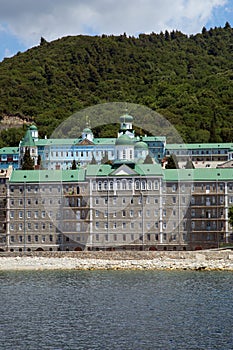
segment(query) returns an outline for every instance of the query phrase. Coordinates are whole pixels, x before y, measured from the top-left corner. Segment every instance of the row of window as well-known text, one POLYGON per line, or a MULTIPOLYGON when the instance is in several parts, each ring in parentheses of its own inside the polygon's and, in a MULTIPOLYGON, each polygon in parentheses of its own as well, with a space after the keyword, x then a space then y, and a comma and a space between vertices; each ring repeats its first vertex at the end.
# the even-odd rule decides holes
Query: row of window
POLYGON ((103 181, 93 181, 92 185, 92 189, 93 191, 118 190, 133 190, 133 188, 136 190, 159 190, 159 180, 152 181, 148 181, 142 180, 143 181, 137 180, 136 181, 130 180, 105 181, 107 180, 103 181))
MULTIPOLYGON (((159 227, 159 222, 157 221, 153 223, 152 222, 148 222, 143 225, 143 223, 141 222, 128 222, 130 223, 123 222, 119 223, 115 222, 113 222, 111 228, 114 229, 129 229, 131 230, 138 229, 142 230, 142 228, 145 229, 149 230, 154 228, 158 229, 159 227)), ((108 222, 102 222, 104 223, 99 222, 95 222, 95 229, 98 230, 103 228, 106 230, 110 228, 110 226, 108 222)), ((167 223, 164 221, 162 224, 162 228, 165 229, 167 228, 167 223)), ((177 222, 175 221, 171 224, 173 225, 173 229, 177 228, 177 222)))
POLYGON ((51 193, 55 191, 56 189, 57 193, 61 193, 62 189, 64 193, 70 192, 74 192, 75 189, 75 193, 78 194, 81 192, 85 192, 85 187, 83 186, 74 186, 67 185, 63 186, 63 187, 59 185, 57 186, 49 186, 43 185, 41 184, 40 186, 36 185, 35 186, 31 185, 26 185, 25 183, 25 186, 12 186, 11 184, 10 189, 11 193, 14 193, 15 190, 19 190, 20 193, 24 193, 23 192, 25 188, 28 193, 32 192, 36 193, 43 192, 49 192, 51 193))
POLYGON ((49 236, 43 235, 36 235, 32 236, 30 235, 26 235, 25 237, 22 235, 18 235, 20 236, 10 236, 10 242, 13 243, 17 242, 20 243, 33 243, 31 242, 39 243, 54 242, 55 239, 53 235, 47 235, 49 236))
MULTIPOLYGON (((50 153, 50 157, 71 157, 86 158, 91 159, 92 155, 97 158, 101 158, 105 156, 106 151, 93 151, 95 152, 87 151, 72 151, 68 150, 70 151, 51 151, 50 153)), ((107 155, 109 158, 113 158, 114 156, 114 152, 112 149, 111 151, 107 151, 107 155)), ((49 157, 49 153, 50 152, 46 151, 45 156, 47 158, 49 157)))
MULTIPOLYGON (((28 222, 30 223, 25 223, 25 228, 28 232, 28 230, 32 230, 36 231, 40 229, 45 230, 53 230, 54 228, 53 224, 52 223, 48 223, 46 226, 46 223, 34 223, 28 222)), ((10 230, 13 231, 23 231, 24 229, 24 224, 22 223, 17 224, 11 223, 10 226, 10 230)))
MULTIPOLYGON (((148 233, 143 236, 138 234, 115 234, 111 235, 107 234, 95 234, 95 241, 99 242, 100 241, 106 241, 104 242, 113 241, 126 241, 131 242, 139 239, 141 241, 145 240, 146 241, 154 241, 152 240, 158 241, 159 239, 159 234, 155 233, 156 234, 153 234, 148 233)), ((178 237, 179 236, 175 233, 171 234, 170 236, 163 232, 162 236, 162 240, 163 242, 168 240, 171 241, 177 241, 178 237)), ((187 241, 187 235, 183 233, 182 238, 183 236, 183 241, 187 241)))

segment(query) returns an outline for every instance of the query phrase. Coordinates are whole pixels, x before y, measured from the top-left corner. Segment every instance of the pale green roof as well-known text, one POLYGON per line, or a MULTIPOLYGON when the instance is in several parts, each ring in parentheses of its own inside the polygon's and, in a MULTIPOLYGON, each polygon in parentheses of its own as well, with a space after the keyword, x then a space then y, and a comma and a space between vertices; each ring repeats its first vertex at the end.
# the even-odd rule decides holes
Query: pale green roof
POLYGON ((4 147, 0 149, 0 155, 5 154, 18 154, 19 152, 19 148, 17 147, 4 147))
POLYGON ((138 141, 140 142, 136 142, 135 145, 135 149, 146 149, 147 150, 148 149, 148 145, 144 142, 142 141, 138 141))
POLYGON ((21 143, 21 146, 35 146, 35 143, 32 137, 30 130, 30 128, 27 129, 29 130, 27 130, 23 139, 21 143))
POLYGON ((126 113, 126 114, 121 116, 120 119, 121 122, 127 122, 125 123, 130 122, 130 124, 133 120, 133 117, 130 115, 126 113))
POLYGON ((118 136, 120 137, 116 139, 115 145, 123 145, 121 146, 128 145, 132 145, 134 142, 128 135, 124 134, 120 136, 118 136))
POLYGON ((162 175, 163 170, 159 164, 136 164, 134 169, 138 174, 143 176, 162 175))
POLYGON ((107 144, 105 145, 111 144, 115 144, 116 138, 94 138, 93 140, 94 144, 104 144, 102 145, 107 144))
POLYGON ((92 133, 92 130, 90 128, 86 128, 82 131, 85 133, 92 133))
POLYGON ((49 182, 47 183, 56 182, 71 182, 84 181, 85 179, 85 170, 81 168, 80 169, 74 170, 15 170, 13 171, 9 182, 12 183, 25 183, 23 182, 30 183, 44 183, 49 182))
POLYGON ((166 141, 166 137, 164 136, 143 136, 142 139, 144 142, 148 141, 146 142, 160 141, 164 142, 166 141))
POLYGON ((55 139, 51 138, 52 139, 40 139, 37 141, 35 141, 35 144, 38 146, 49 146, 54 145, 52 146, 61 145, 74 145, 80 141, 80 139, 76 138, 59 139, 55 139))
POLYGON ((191 149, 189 150, 196 149, 228 149, 233 147, 233 143, 204 143, 200 144, 196 143, 192 143, 188 144, 167 144, 166 147, 167 150, 176 150, 181 149, 186 150, 191 149))
POLYGON ((107 176, 112 172, 112 168, 110 164, 99 164, 101 165, 93 164, 89 164, 87 167, 86 172, 86 176, 107 176))
POLYGON ((218 181, 232 180, 233 183, 233 169, 229 168, 216 169, 214 168, 208 169, 210 168, 199 168, 197 169, 165 169, 164 172, 164 176, 166 181, 200 181, 211 181, 209 182, 218 181))

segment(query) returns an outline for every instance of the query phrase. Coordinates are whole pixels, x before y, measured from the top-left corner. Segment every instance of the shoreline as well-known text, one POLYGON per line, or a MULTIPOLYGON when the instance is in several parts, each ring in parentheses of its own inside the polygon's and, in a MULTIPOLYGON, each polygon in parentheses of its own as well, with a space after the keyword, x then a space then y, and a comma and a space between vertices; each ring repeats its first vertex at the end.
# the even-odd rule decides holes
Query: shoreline
POLYGON ((153 252, 153 254, 146 252, 101 252, 89 253, 87 252, 83 254, 70 252, 67 254, 63 253, 51 255, 53 254, 32 255, 10 256, 0 256, 0 271, 31 271, 54 270, 179 270, 202 271, 233 271, 233 251, 229 250, 222 251, 182 252, 153 252))

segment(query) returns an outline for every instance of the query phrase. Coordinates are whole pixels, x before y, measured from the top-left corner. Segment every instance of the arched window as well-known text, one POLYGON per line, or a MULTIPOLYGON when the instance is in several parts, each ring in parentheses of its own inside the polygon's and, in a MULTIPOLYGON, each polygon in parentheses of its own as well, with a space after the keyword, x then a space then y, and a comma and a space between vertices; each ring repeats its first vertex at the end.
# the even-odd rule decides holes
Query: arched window
POLYGON ((140 190, 140 181, 138 180, 136 180, 135 184, 135 188, 136 190, 140 190))
POLYGON ((141 188, 142 190, 146 190, 146 182, 143 180, 141 183, 141 188))
POLYGON ((152 183, 153 182, 149 181, 147 183, 147 188, 148 190, 152 190, 152 183))

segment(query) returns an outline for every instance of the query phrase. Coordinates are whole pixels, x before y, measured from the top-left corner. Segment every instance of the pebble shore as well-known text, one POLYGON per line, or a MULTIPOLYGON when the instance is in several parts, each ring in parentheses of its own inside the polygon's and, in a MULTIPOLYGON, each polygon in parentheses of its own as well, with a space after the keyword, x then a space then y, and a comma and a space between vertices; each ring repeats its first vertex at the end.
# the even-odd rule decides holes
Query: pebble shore
POLYGON ((97 254, 93 258, 93 254, 79 255, 81 254, 54 256, 0 256, 0 271, 38 270, 194 270, 198 271, 205 270, 218 270, 233 271, 233 250, 217 252, 207 252, 207 251, 199 253, 193 252, 177 252, 177 254, 149 254, 142 254, 136 253, 132 254, 125 252, 122 254, 97 254))

